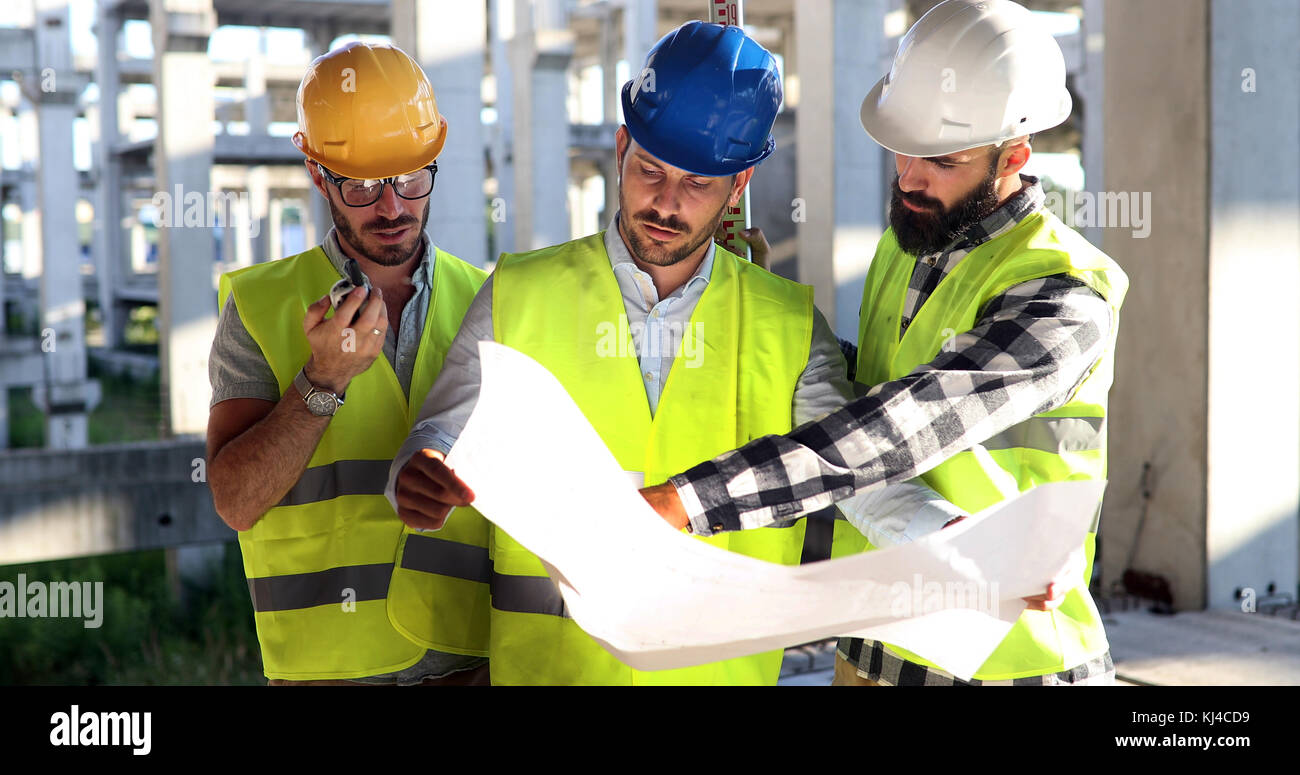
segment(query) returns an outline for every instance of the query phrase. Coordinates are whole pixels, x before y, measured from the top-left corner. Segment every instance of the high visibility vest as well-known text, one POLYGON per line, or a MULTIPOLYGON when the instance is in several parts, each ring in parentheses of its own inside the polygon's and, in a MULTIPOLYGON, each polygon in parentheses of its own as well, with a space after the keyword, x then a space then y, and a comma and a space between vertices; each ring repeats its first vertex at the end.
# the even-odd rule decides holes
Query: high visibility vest
MULTIPOLYGON (((857 381, 870 386, 900 378, 935 358, 949 338, 973 328, 984 305, 1012 286, 1051 275, 1067 274, 1080 280, 1106 300, 1111 310, 1111 330, 1104 354, 1065 406, 1031 417, 946 460, 920 477, 941 495, 971 514, 1046 482, 1106 479, 1105 421, 1108 391, 1113 377, 1113 352, 1120 307, 1129 281, 1119 266, 1046 210, 1026 217, 1007 233, 983 244, 964 257, 920 308, 900 341, 900 316, 916 260, 899 248, 891 229, 884 234, 868 273, 861 311, 857 381)), ((1096 520, 1085 540, 1087 562, 1084 574, 1054 612, 1025 611, 1002 642, 973 677, 980 680, 1002 680, 1060 672, 1099 656, 1109 649, 1100 617, 1088 590, 1095 547, 1096 520)), ((870 547, 865 538, 841 530, 833 555, 837 556, 870 547)), ((931 662, 891 645, 890 650, 912 662, 931 666, 931 662)))
MULTIPOLYGON (((484 272, 438 249, 428 311, 412 377, 410 406, 392 367, 382 355, 348 385, 344 403, 331 420, 302 475, 286 496, 249 530, 238 533, 265 670, 269 678, 300 680, 357 678, 404 669, 419 661, 425 650, 390 625, 386 602, 403 527, 383 493, 391 463, 436 375, 469 304, 486 277, 484 272)), ((325 294, 340 276, 318 246, 298 255, 223 274, 220 283, 221 305, 232 292, 243 323, 260 348, 284 393, 311 354, 302 326, 306 308, 325 294)), ((429 585, 445 592, 435 614, 450 623, 442 650, 467 654, 486 653, 487 523, 476 513, 465 509, 458 520, 438 535, 438 541, 453 543, 460 554, 477 556, 479 566, 453 576, 428 576, 429 585)))
MULTIPOLYGON (((812 326, 812 289, 770 274, 718 247, 708 284, 685 331, 653 418, 650 411, 643 377, 627 324, 624 302, 603 243, 603 233, 526 254, 503 256, 493 275, 493 320, 496 339, 535 358, 556 376, 627 472, 643 472, 645 485, 663 483, 670 475, 762 436, 790 431, 794 391, 809 357, 812 326)), ((538 558, 496 526, 491 527, 493 564, 490 662, 493 684, 775 684, 780 669, 782 650, 684 669, 644 672, 635 670, 617 660, 566 616, 563 601, 538 558)), ((750 530, 701 539, 729 550, 781 564, 798 564, 804 537, 804 521, 791 526, 750 530)))

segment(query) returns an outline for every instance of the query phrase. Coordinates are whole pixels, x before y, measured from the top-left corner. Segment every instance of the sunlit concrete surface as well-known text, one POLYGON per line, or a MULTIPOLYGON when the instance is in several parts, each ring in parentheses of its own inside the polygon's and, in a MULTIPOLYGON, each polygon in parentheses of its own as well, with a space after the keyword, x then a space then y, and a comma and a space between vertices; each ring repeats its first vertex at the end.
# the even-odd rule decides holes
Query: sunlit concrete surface
POLYGON ((1143 611, 1129 611, 1107 614, 1103 617, 1118 675, 1122 680, 1150 685, 1300 685, 1300 621, 1259 613, 1211 610, 1162 615, 1143 611))

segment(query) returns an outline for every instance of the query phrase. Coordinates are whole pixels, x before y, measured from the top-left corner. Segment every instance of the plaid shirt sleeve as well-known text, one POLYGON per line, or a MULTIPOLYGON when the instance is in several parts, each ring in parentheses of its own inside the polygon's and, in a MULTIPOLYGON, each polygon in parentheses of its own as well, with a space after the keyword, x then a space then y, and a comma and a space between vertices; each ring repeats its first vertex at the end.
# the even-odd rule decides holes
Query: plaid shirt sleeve
POLYGON ((1112 322, 1108 303, 1086 285, 1064 274, 1019 284, 988 302, 974 328, 954 338, 950 349, 900 379, 874 386, 868 393, 826 417, 804 424, 785 436, 768 436, 672 477, 695 532, 702 535, 761 527, 830 505, 860 491, 910 479, 1019 422, 1065 404, 1103 354, 1112 322))

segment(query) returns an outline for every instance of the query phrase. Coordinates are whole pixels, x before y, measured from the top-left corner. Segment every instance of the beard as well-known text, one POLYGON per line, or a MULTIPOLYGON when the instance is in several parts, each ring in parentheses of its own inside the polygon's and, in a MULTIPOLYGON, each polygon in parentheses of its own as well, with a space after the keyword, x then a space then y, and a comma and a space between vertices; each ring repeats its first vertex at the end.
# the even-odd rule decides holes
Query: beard
POLYGON ((362 234, 374 231, 387 231, 419 223, 418 227, 407 240, 395 245, 375 245, 369 249, 364 248, 361 235, 353 229, 331 199, 327 198, 333 222, 340 239, 347 242, 355 251, 374 263, 384 266, 399 266, 412 258, 420 248, 430 209, 430 203, 427 199, 425 207, 418 221, 413 215, 405 214, 396 219, 377 218, 362 225, 360 229, 362 234))
POLYGON ((624 235, 635 258, 646 264, 664 267, 674 265, 686 259, 714 236, 724 217, 728 203, 724 200, 722 206, 704 229, 697 233, 690 231, 688 225, 673 216, 663 220, 651 210, 644 210, 634 215, 629 215, 620 185, 619 198, 619 217, 624 235), (686 237, 686 245, 671 250, 637 234, 630 226, 633 221, 675 231, 686 237))
POLYGON ((988 173, 972 192, 946 210, 940 201, 915 192, 901 192, 897 174, 893 182, 889 218, 890 224, 900 248, 910 255, 921 256, 939 252, 950 245, 972 227, 994 211, 999 203, 996 187, 996 159, 996 153, 988 173), (926 213, 911 211, 903 205, 903 200, 927 209, 926 213))

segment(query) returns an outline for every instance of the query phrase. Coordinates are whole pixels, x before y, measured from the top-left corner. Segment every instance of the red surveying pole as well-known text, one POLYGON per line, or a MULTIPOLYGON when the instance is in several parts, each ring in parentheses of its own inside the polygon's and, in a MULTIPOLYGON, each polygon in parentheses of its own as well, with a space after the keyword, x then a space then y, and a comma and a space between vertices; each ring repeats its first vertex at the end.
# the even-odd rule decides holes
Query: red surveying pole
MULTIPOLYGON (((749 205, 747 191, 742 196, 735 207, 729 207, 724 214, 722 227, 726 235, 721 244, 728 250, 742 257, 751 258, 748 245, 739 237, 739 232, 749 226, 749 205)), ((742 27, 743 23, 743 0, 709 0, 710 12, 709 20, 714 23, 742 27)))

